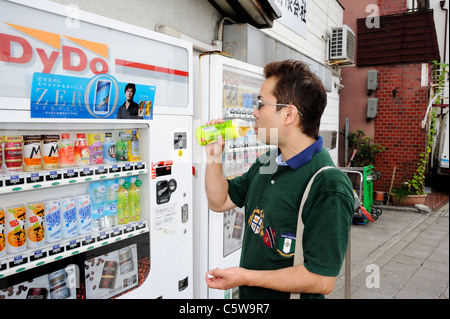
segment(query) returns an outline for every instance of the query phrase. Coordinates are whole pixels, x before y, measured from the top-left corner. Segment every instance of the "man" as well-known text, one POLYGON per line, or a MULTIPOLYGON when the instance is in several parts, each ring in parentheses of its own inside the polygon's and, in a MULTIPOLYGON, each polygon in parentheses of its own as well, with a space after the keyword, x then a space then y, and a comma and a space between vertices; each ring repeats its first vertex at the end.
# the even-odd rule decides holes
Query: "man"
MULTIPOLYGON (((317 170, 324 166, 334 166, 328 152, 322 148, 322 138, 318 136, 321 116, 326 105, 326 91, 320 81, 302 62, 290 60, 268 64, 264 70, 266 80, 261 87, 258 104, 253 114, 256 119, 255 129, 261 142, 278 146, 278 154, 269 154, 258 159, 244 175, 228 181, 222 173, 222 152, 224 141, 220 136, 218 142, 205 146, 208 159, 206 170, 206 190, 210 209, 220 212, 228 210, 235 206, 245 207, 245 229, 242 247, 240 267, 209 270, 205 277, 209 288, 228 289, 239 286, 240 298, 289 298, 291 292, 301 293, 301 299, 322 298, 333 290, 345 255, 353 213, 354 201, 351 182, 345 174, 337 169, 329 169, 318 174, 311 189, 301 217, 304 223, 303 242, 304 265, 293 266, 293 255, 299 206, 307 183, 317 170), (277 165, 270 170, 274 158, 269 156, 275 156, 277 165)), ((212 120, 209 125, 223 120, 212 120)))
POLYGON ((126 99, 123 105, 119 107, 118 111, 117 112, 117 119, 142 119, 142 116, 139 116, 138 112, 139 110, 139 104, 135 103, 133 99, 136 92, 136 87, 134 83, 128 83, 125 88, 124 93, 125 91, 125 99, 126 99))

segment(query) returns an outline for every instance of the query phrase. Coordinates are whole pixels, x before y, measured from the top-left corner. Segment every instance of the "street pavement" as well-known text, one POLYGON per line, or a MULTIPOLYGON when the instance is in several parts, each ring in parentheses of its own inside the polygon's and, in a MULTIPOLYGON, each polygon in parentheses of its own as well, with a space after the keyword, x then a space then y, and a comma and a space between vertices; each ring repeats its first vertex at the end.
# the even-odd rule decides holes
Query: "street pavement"
MULTIPOLYGON (((352 225, 351 232, 351 299, 449 299, 449 206, 448 202, 435 212, 424 206, 406 208, 402 207, 380 206, 383 212, 375 222, 362 225, 352 225)), ((344 265, 334 290, 327 298, 332 299, 345 299, 344 265)))

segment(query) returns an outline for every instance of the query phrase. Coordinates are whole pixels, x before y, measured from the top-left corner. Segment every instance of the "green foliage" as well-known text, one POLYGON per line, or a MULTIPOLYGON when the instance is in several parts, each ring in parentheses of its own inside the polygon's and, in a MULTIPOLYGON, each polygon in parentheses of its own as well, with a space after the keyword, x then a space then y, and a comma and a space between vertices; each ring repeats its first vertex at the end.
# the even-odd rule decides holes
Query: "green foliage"
POLYGON ((392 192, 396 197, 399 200, 401 200, 405 198, 409 195, 415 195, 416 193, 410 189, 410 185, 406 183, 405 184, 393 189, 392 192))
MULTIPOLYGON (((428 157, 432 150, 434 138, 437 132, 436 127, 437 110, 433 108, 430 113, 430 123, 427 135, 427 140, 425 150, 420 156, 415 173, 414 172, 413 177, 402 185, 394 189, 393 192, 400 200, 408 195, 425 195, 425 179, 428 157)), ((442 104, 441 93, 443 91, 445 80, 447 79, 448 71, 448 64, 437 62, 439 61, 432 61, 439 66, 441 71, 438 76, 439 84, 435 90, 435 94, 439 94, 435 104, 442 104)))
POLYGON ((435 103, 439 105, 442 104, 442 97, 441 93, 444 89, 445 82, 448 81, 448 72, 449 64, 445 63, 442 63, 434 59, 433 63, 438 66, 440 71, 437 76, 438 80, 438 85, 435 90, 435 94, 439 95, 435 103))
MULTIPOLYGON (((356 153, 354 157, 351 161, 351 166, 356 167, 363 167, 375 164, 375 155, 381 153, 385 148, 379 144, 375 143, 371 137, 366 137, 364 130, 359 129, 355 132, 349 132, 347 138, 349 146, 349 155, 351 156, 356 149, 356 153)), ((345 130, 341 130, 340 134, 345 134, 345 130)))

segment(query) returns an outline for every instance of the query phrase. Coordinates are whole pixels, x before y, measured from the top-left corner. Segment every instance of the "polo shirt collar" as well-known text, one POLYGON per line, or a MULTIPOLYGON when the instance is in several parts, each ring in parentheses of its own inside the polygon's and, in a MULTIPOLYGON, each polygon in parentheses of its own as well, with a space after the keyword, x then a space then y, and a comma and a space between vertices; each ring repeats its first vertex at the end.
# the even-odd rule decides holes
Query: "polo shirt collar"
POLYGON ((278 166, 288 166, 294 170, 298 169, 310 161, 315 153, 321 152, 323 145, 323 140, 320 135, 317 141, 301 152, 291 158, 285 162, 283 161, 282 156, 280 149, 278 149, 278 156, 276 159, 278 166))

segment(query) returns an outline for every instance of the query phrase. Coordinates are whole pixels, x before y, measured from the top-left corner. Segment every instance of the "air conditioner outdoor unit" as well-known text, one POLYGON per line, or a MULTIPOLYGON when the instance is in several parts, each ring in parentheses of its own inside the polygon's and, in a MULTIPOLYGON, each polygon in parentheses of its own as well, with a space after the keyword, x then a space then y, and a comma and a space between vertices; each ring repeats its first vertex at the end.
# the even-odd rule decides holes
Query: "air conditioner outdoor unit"
POLYGON ((355 34, 346 24, 341 27, 333 27, 329 50, 329 60, 335 64, 342 64, 346 65, 350 64, 354 64, 355 56, 355 34))

